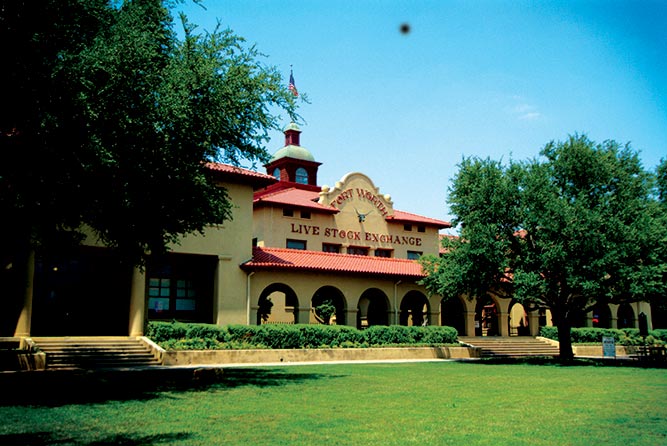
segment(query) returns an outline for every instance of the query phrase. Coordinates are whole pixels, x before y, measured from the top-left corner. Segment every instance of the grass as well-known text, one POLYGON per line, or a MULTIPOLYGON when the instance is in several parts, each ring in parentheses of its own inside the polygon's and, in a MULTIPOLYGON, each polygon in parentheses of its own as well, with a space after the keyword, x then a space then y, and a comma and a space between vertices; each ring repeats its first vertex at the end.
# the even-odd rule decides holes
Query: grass
POLYGON ((64 383, 55 383, 60 392, 50 393, 44 388, 39 389, 28 404, 15 400, 0 406, 0 444, 117 445, 177 444, 182 445, 317 445, 534 445, 667 445, 667 372, 657 369, 516 364, 504 365, 477 363, 438 362, 432 363, 331 365, 269 368, 226 369, 221 376, 206 372, 186 386, 179 380, 162 379, 163 384, 155 388, 155 377, 115 383, 107 377, 92 381, 80 376, 67 388, 64 383))

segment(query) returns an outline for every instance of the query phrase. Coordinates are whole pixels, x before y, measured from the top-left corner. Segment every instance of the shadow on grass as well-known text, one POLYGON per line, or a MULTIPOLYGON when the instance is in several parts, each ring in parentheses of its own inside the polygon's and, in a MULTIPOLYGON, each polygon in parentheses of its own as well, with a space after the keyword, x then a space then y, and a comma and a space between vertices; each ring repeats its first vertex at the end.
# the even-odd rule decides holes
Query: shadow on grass
POLYGON ((0 435, 0 446, 28 445, 33 446, 68 444, 74 444, 84 446, 104 446, 108 445, 131 446, 137 446, 169 443, 188 439, 194 436, 190 433, 185 432, 179 433, 172 433, 149 435, 134 435, 130 434, 114 435, 102 439, 89 442, 81 442, 80 439, 57 436, 50 432, 39 432, 35 433, 9 434, 0 435))
POLYGON ((45 406, 52 407, 73 404, 92 404, 110 401, 145 400, 164 397, 163 392, 181 392, 233 388, 244 386, 270 387, 321 379, 333 379, 338 375, 305 373, 292 373, 282 369, 234 368, 224 369, 203 367, 192 369, 174 369, 164 368, 148 370, 102 371, 61 371, 25 372, 6 374, 0 374, 0 406, 45 406))

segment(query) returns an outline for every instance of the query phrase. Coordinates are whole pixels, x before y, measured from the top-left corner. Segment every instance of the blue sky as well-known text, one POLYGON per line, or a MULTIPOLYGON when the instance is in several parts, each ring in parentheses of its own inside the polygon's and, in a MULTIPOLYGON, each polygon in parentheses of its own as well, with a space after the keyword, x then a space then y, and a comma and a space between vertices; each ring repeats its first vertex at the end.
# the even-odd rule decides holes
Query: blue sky
MULTIPOLYGON (((189 2, 179 7, 202 30, 213 30, 218 20, 267 55, 264 63, 278 67, 287 81, 292 65, 297 89, 308 96, 310 104, 301 104, 301 143, 320 161, 319 185, 332 185, 348 172, 359 171, 370 176, 382 194, 391 194, 396 209, 446 220, 452 219, 447 204, 447 189, 462 157, 473 156, 522 160, 535 157, 548 141, 566 139, 569 134, 585 133, 596 142, 611 139, 623 143, 630 142, 647 168, 654 168, 667 153, 667 1, 450 1, 387 1, 372 0, 340 1, 204 0, 206 10, 189 2), (410 24, 409 34, 399 32, 403 23, 410 24)), ((284 136, 278 131, 266 147, 271 154, 283 146, 284 136)))

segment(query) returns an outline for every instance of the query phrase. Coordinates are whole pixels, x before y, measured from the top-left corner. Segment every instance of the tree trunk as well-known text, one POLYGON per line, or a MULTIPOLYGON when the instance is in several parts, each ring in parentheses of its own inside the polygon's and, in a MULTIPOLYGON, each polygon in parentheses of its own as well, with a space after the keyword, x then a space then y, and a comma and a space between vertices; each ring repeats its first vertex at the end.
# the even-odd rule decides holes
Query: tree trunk
POLYGON ((566 363, 571 362, 574 358, 571 339, 571 328, 569 320, 563 317, 559 317, 557 325, 558 330, 559 352, 559 357, 560 361, 566 363))

